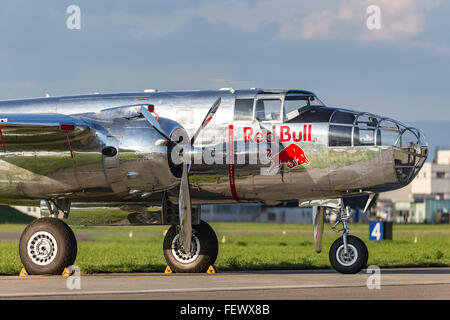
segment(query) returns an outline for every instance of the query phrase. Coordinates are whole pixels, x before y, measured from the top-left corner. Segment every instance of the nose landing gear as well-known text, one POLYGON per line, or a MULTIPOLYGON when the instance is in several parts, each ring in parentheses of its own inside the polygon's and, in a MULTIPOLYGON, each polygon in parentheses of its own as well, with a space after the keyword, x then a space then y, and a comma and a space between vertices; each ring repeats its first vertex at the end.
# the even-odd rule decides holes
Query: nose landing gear
POLYGON ((329 253, 329 260, 334 269, 339 272, 345 274, 354 274, 359 272, 367 265, 368 257, 368 250, 364 242, 357 237, 349 234, 348 221, 351 215, 349 206, 344 208, 341 206, 339 209, 339 216, 337 221, 331 228, 337 232, 343 231, 343 235, 334 242, 331 247, 329 253), (342 222, 342 228, 338 230, 337 226, 342 222))

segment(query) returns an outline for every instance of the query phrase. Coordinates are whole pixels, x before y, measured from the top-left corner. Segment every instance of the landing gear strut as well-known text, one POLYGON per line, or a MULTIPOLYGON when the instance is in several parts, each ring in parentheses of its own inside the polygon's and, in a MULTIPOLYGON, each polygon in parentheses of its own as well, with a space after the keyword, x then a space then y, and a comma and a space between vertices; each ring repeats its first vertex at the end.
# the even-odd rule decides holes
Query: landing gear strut
POLYGON ((348 220, 351 216, 351 212, 349 207, 341 207, 339 209, 339 214, 338 219, 332 228, 337 232, 343 231, 342 237, 337 239, 332 245, 329 252, 329 256, 330 262, 334 269, 339 272, 345 274, 354 274, 359 272, 367 265, 368 257, 368 249, 362 240, 355 236, 349 234, 348 220), (341 222, 342 228, 337 227, 341 222))

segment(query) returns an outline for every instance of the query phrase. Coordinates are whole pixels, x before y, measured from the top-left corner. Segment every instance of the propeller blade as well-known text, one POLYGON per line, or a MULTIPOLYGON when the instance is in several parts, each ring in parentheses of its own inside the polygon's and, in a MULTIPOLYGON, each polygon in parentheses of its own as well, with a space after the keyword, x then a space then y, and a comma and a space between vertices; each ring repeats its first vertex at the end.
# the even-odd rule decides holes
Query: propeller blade
POLYGON ((158 133, 171 142, 175 144, 177 144, 177 142, 173 141, 164 131, 161 127, 159 123, 155 118, 148 110, 145 106, 141 106, 141 112, 142 114, 150 124, 158 133))
POLYGON ((191 245, 192 231, 192 223, 191 206, 189 186, 188 173, 188 166, 186 161, 184 161, 183 164, 182 178, 180 184, 179 207, 180 233, 180 237, 183 248, 186 253, 190 252, 191 245))
MULTIPOLYGON (((180 238, 183 248, 186 253, 190 252, 192 237, 192 226, 191 203, 189 187, 188 171, 189 171, 187 155, 189 156, 189 153, 185 153, 183 161, 183 166, 182 177, 180 183, 179 206, 180 234, 180 238)), ((141 113, 156 131, 162 136, 174 144, 178 145, 178 143, 172 140, 164 131, 159 124, 159 123, 155 118, 148 110, 145 106, 141 106, 141 113)), ((196 139, 202 130, 206 127, 213 117, 220 106, 221 98, 219 97, 213 104, 204 119, 200 127, 191 139, 191 147, 194 144, 196 139)))
MULTIPOLYGON (((192 223, 191 206, 189 186, 189 182, 188 173, 189 169, 188 165, 188 161, 185 156, 183 163, 183 167, 182 176, 180 184, 179 207, 180 233, 180 237, 182 244, 183 248, 186 252, 190 252, 192 237, 192 223)), ((200 133, 208 124, 211 120, 215 114, 219 107, 221 102, 220 96, 213 104, 204 119, 200 127, 194 135, 191 140, 191 146, 193 146, 196 140, 200 133)))
POLYGON ((191 140, 191 147, 195 142, 195 141, 199 134, 207 125, 211 120, 215 114, 219 107, 221 102, 221 98, 219 97, 213 104, 205 117, 200 127, 194 135, 191 140))

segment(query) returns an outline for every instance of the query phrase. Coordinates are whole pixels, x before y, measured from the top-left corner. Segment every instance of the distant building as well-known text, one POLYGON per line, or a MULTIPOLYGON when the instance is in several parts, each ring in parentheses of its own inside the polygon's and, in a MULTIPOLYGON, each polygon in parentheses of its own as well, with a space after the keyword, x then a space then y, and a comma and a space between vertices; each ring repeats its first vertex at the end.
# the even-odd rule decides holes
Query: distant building
POLYGON ((439 200, 450 199, 450 150, 438 150, 434 161, 425 163, 418 175, 411 183, 411 192, 415 200, 421 198, 425 199, 429 199, 433 198, 439 200))
POLYGON ((377 204, 377 216, 385 215, 391 220, 398 222, 423 223, 439 223, 448 221, 448 212, 450 208, 450 147, 438 148, 432 162, 426 162, 417 176, 409 185, 401 189, 380 194, 377 204))
POLYGON ((201 205, 201 216, 203 220, 210 222, 271 222, 294 223, 312 223, 312 208, 301 208, 297 206, 279 206, 269 207, 258 204, 220 204, 218 205, 201 205))
POLYGON ((11 206, 12 208, 21 212, 25 214, 36 218, 40 218, 41 216, 40 208, 39 207, 31 206, 11 206))

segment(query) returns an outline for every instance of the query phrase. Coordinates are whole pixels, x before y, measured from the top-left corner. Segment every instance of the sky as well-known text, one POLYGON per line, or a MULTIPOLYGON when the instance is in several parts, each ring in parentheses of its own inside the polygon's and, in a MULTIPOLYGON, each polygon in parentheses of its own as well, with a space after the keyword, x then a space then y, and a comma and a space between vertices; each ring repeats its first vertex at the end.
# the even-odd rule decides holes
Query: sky
POLYGON ((450 121, 449 105, 450 47, 450 1, 438 0, 335 0, 313 1, 289 0, 253 0, 103 1, 39 1, 1 0, 0 5, 0 100, 12 99, 91 93, 132 92, 155 88, 159 90, 212 89, 224 87, 243 88, 257 87, 264 88, 304 89, 314 91, 327 105, 367 111, 405 121, 450 121), (371 4, 380 7, 381 29, 371 30, 367 26, 367 20, 374 16, 366 10, 371 4), (80 29, 68 29, 66 23, 72 14, 65 11, 71 4, 80 7, 80 29))

